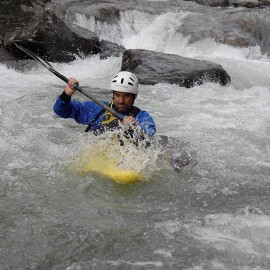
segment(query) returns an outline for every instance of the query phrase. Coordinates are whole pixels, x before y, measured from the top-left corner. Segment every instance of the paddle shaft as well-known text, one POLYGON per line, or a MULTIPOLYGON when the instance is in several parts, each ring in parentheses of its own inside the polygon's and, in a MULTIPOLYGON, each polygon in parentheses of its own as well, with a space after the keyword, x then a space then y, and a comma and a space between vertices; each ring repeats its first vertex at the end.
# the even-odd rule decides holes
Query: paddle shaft
MULTIPOLYGON (((69 79, 57 71, 46 61, 34 53, 27 49, 20 46, 16 44, 17 48, 18 48, 23 51, 30 56, 35 60, 39 62, 46 68, 55 75, 62 80, 67 83, 69 82, 69 79)), ((78 84, 74 84, 73 87, 82 94, 99 105, 104 109, 109 112, 110 112, 118 118, 118 119, 122 121, 124 118, 122 115, 118 113, 108 106, 91 95, 83 90, 78 84)))

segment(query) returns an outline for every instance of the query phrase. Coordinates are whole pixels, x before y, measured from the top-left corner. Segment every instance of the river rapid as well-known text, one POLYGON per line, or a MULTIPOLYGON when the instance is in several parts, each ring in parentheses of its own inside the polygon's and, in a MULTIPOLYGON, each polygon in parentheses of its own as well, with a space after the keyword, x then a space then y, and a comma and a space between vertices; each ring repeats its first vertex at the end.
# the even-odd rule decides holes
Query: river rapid
MULTIPOLYGON (((178 173, 167 167, 153 167, 145 181, 131 185, 118 184, 97 174, 81 175, 74 170, 74 161, 84 147, 96 139, 83 133, 85 128, 72 120, 61 119, 54 114, 52 107, 59 94, 63 91, 64 83, 39 64, 29 61, 23 62, 21 72, 0 65, 1 79, 0 94, 0 158, 0 269, 176 269, 200 270, 205 269, 270 269, 270 154, 270 63, 269 58, 262 55, 257 47, 247 48, 236 48, 216 44, 211 38, 189 44, 188 39, 175 30, 185 17, 185 11, 181 14, 167 13, 150 18, 141 12, 134 15, 132 26, 124 12, 119 29, 105 25, 93 26, 93 22, 78 14, 76 23, 85 28, 98 27, 99 34, 112 35, 111 39, 129 48, 141 48, 177 54, 187 57, 206 60, 221 64, 231 77, 231 83, 226 86, 208 83, 188 89, 168 84, 149 86, 140 85, 140 91, 136 105, 142 109, 148 110, 156 122, 158 133, 188 142, 191 148, 197 152, 199 164, 191 170, 178 173)), ((78 78, 88 92, 100 99, 109 99, 111 94, 108 88, 111 77, 120 70, 121 58, 116 56, 101 61, 98 54, 66 64, 52 63, 53 67, 65 76, 78 78)), ((78 93, 73 97, 82 100, 87 99, 78 93)), ((152 152, 151 156, 154 160, 158 153, 152 152)))

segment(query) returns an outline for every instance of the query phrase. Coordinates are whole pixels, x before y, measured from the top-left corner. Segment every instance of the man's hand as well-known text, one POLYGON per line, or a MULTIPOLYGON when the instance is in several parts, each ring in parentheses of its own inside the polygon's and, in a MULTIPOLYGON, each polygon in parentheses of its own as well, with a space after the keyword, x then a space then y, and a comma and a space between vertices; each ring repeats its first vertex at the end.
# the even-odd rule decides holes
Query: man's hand
POLYGON ((123 120, 123 124, 127 127, 131 126, 132 124, 133 126, 137 124, 137 123, 134 117, 130 116, 126 116, 123 120))
POLYGON ((77 79, 73 78, 69 78, 68 84, 66 86, 64 90, 67 95, 71 96, 75 93, 76 89, 74 89, 73 85, 76 84, 80 85, 79 84, 79 81, 77 79))

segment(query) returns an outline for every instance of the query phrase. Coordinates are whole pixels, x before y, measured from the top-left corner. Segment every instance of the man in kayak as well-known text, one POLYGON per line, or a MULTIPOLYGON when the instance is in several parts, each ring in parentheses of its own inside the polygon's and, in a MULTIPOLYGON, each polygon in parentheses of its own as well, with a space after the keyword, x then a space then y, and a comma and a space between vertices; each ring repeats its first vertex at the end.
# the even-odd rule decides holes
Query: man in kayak
MULTIPOLYGON (((155 134, 156 130, 155 122, 148 112, 140 110, 139 108, 133 105, 138 93, 138 79, 133 73, 125 71, 121 71, 113 77, 110 87, 113 94, 111 102, 104 101, 102 102, 124 117, 122 123, 127 129, 131 130, 130 127, 139 126, 145 134, 151 137, 155 134)), ((80 83, 75 78, 70 78, 68 83, 63 92, 56 101, 54 105, 54 112, 59 116, 63 118, 73 118, 78 123, 88 125, 86 131, 90 131, 97 135, 104 133, 106 131, 112 131, 120 127, 120 121, 110 112, 106 111, 99 105, 92 101, 88 101, 82 102, 74 100, 71 100, 71 96, 75 93, 74 84, 80 83)))

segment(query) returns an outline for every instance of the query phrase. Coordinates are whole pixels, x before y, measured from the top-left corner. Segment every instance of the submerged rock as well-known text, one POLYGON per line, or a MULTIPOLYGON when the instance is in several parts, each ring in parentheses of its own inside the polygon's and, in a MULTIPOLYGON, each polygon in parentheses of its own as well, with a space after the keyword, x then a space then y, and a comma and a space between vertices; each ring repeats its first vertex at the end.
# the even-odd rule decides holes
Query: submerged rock
POLYGON ((187 58, 172 54, 168 54, 146 50, 138 50, 135 49, 131 50, 126 50, 123 56, 121 70, 127 70, 136 73, 139 79, 141 84, 146 84, 150 85, 165 82, 185 87, 192 87, 195 85, 199 85, 206 81, 218 83, 225 85, 230 82, 230 77, 226 71, 221 67, 223 66, 207 61, 203 61, 187 58))

